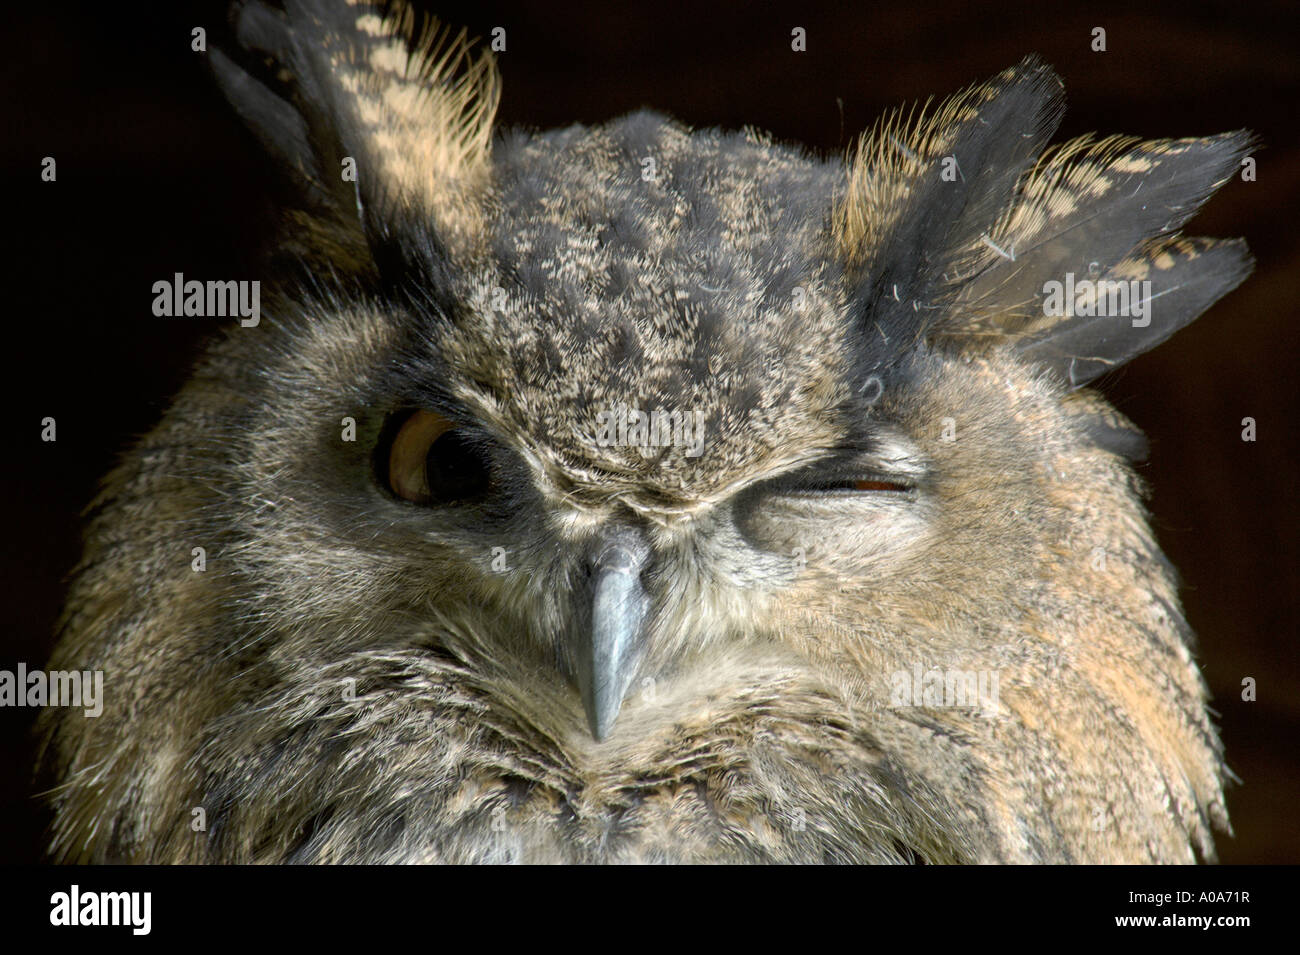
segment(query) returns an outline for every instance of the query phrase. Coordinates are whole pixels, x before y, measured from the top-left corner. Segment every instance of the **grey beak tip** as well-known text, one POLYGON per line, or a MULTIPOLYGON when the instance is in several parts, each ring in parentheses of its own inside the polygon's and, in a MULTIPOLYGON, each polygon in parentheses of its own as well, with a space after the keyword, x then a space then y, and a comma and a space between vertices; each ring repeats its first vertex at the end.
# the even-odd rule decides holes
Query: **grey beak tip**
POLYGON ((613 729, 620 711, 623 695, 620 691, 610 694, 601 696, 590 702, 587 709, 589 727, 596 741, 601 742, 608 738, 613 729))
POLYGON ((640 572, 648 557, 648 548, 639 536, 628 531, 609 535, 596 558, 590 629, 580 653, 578 679, 591 732, 597 741, 604 741, 610 734, 621 709, 624 696, 637 668, 648 601, 640 581, 640 572))

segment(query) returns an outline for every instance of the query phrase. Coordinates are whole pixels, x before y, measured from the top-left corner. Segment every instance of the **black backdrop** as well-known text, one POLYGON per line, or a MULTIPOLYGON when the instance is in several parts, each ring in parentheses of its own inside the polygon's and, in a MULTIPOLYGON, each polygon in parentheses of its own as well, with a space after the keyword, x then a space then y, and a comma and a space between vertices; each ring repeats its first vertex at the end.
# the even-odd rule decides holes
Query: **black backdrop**
MULTIPOLYGON (((1193 234, 1246 237, 1259 262, 1248 283, 1171 341, 1103 381, 1103 390, 1153 439, 1148 478, 1158 536, 1186 580, 1183 593, 1233 769, 1244 780, 1228 793, 1236 835, 1218 842, 1223 862, 1300 862, 1300 674, 1296 646, 1296 343, 1300 158, 1296 103, 1300 96, 1300 39, 1290 0, 1210 5, 1190 2, 1052 4, 950 0, 882 6, 781 3, 484 3, 435 5, 443 18, 487 37, 495 25, 507 28, 501 122, 539 127, 598 121, 648 104, 695 126, 752 124, 825 153, 841 152, 884 108, 953 91, 1038 51, 1064 76, 1070 108, 1059 137, 1095 130, 1157 136, 1199 135, 1248 126, 1261 137, 1257 183, 1230 182, 1191 225, 1193 234), (807 53, 789 50, 793 26, 807 29, 807 53), (1257 419, 1258 442, 1242 443, 1240 420, 1257 419), (1244 677, 1258 680, 1258 702, 1240 701, 1244 677), (1090 51, 1091 30, 1106 29, 1108 52, 1090 51)), ((156 420, 202 344, 203 323, 159 322, 150 312, 152 281, 177 271, 200 275, 257 275, 258 246, 271 231, 276 186, 272 170, 207 79, 201 54, 190 52, 190 28, 224 22, 222 1, 7 8, 0 61, 5 128, 0 144, 5 190, 5 460, 0 579, 9 621, 0 645, 0 669, 44 664, 67 573, 78 553, 79 515, 116 453, 156 420), (43 156, 58 160, 57 183, 38 181, 43 156), (58 443, 40 442, 39 420, 58 420, 58 443)), ((28 787, 30 710, 0 710, 0 862, 36 860, 44 818, 28 787)))

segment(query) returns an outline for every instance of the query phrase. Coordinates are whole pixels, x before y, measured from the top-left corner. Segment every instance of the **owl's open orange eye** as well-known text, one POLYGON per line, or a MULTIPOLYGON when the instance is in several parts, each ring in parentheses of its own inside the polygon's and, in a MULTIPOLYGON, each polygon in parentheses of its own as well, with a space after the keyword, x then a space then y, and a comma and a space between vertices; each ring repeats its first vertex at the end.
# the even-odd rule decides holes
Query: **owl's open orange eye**
POLYGON ((468 500, 482 495, 490 485, 490 464, 482 448, 451 421, 433 412, 418 410, 404 422, 393 440, 388 459, 388 483, 394 494, 413 503, 433 505, 468 500))

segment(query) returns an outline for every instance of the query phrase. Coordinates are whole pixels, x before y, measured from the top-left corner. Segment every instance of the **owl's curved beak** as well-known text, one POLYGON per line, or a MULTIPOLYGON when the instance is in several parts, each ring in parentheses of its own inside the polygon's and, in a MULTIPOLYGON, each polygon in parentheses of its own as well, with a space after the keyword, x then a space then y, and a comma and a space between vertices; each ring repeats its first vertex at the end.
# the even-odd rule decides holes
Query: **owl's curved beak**
POLYGON ((651 551, 643 535, 633 528, 620 527, 604 531, 597 543, 590 564, 592 579, 590 627, 576 635, 578 644, 573 648, 576 677, 591 731, 598 741, 603 741, 611 731, 642 656, 644 626, 650 601, 640 580, 651 551))

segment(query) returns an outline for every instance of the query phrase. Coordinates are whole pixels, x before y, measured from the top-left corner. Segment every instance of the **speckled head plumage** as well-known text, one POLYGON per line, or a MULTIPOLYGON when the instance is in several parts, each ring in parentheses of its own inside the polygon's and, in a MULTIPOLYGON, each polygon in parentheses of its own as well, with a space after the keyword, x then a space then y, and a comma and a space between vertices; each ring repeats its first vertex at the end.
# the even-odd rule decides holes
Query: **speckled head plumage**
POLYGON ((834 165, 811 160, 796 150, 773 146, 752 134, 692 133, 661 115, 643 112, 594 129, 573 128, 550 134, 507 137, 495 151, 490 250, 484 261, 468 269, 459 295, 464 317, 439 340, 439 353, 455 352, 457 365, 481 369, 494 388, 508 382, 508 400, 496 403, 516 434, 531 434, 538 451, 554 457, 556 479, 578 495, 600 473, 602 490, 680 507, 726 493, 746 472, 718 465, 788 458, 791 433, 823 431, 803 396, 815 396, 829 413, 840 388, 826 340, 845 334, 838 265, 828 255, 824 236, 829 199, 838 180, 834 165), (710 450, 708 458, 668 444, 647 457, 637 448, 599 445, 597 415, 618 407, 699 411, 710 450))
POLYGON ((493 132, 499 84, 491 59, 397 7, 287 0, 284 11, 253 2, 237 9, 232 49, 211 54, 217 81, 301 191, 281 246, 287 276, 258 329, 237 329, 215 347, 165 418, 109 478, 68 603, 56 662, 105 668, 109 700, 99 721, 48 716, 57 857, 170 861, 908 861, 1183 861, 1212 856, 1224 768, 1169 568, 1148 531, 1129 459, 1142 453, 1141 434, 1084 385, 1187 324, 1250 271, 1243 244, 1181 237, 1176 231, 1233 172, 1249 142, 1243 134, 1172 141, 1082 140, 1047 148, 1062 111, 1060 80, 1034 57, 938 106, 883 119, 846 161, 819 159, 751 132, 692 131, 656 112, 545 133, 493 132), (610 413, 673 411, 700 428, 690 441, 605 441, 610 413), (949 706, 920 691, 928 672, 996 674, 987 707, 949 706), (1107 314, 1097 280, 1143 281, 1134 316, 1107 314), (1082 281, 1053 308, 1047 288, 1067 275, 1082 281), (201 574, 188 561, 193 545, 211 555, 201 574))

